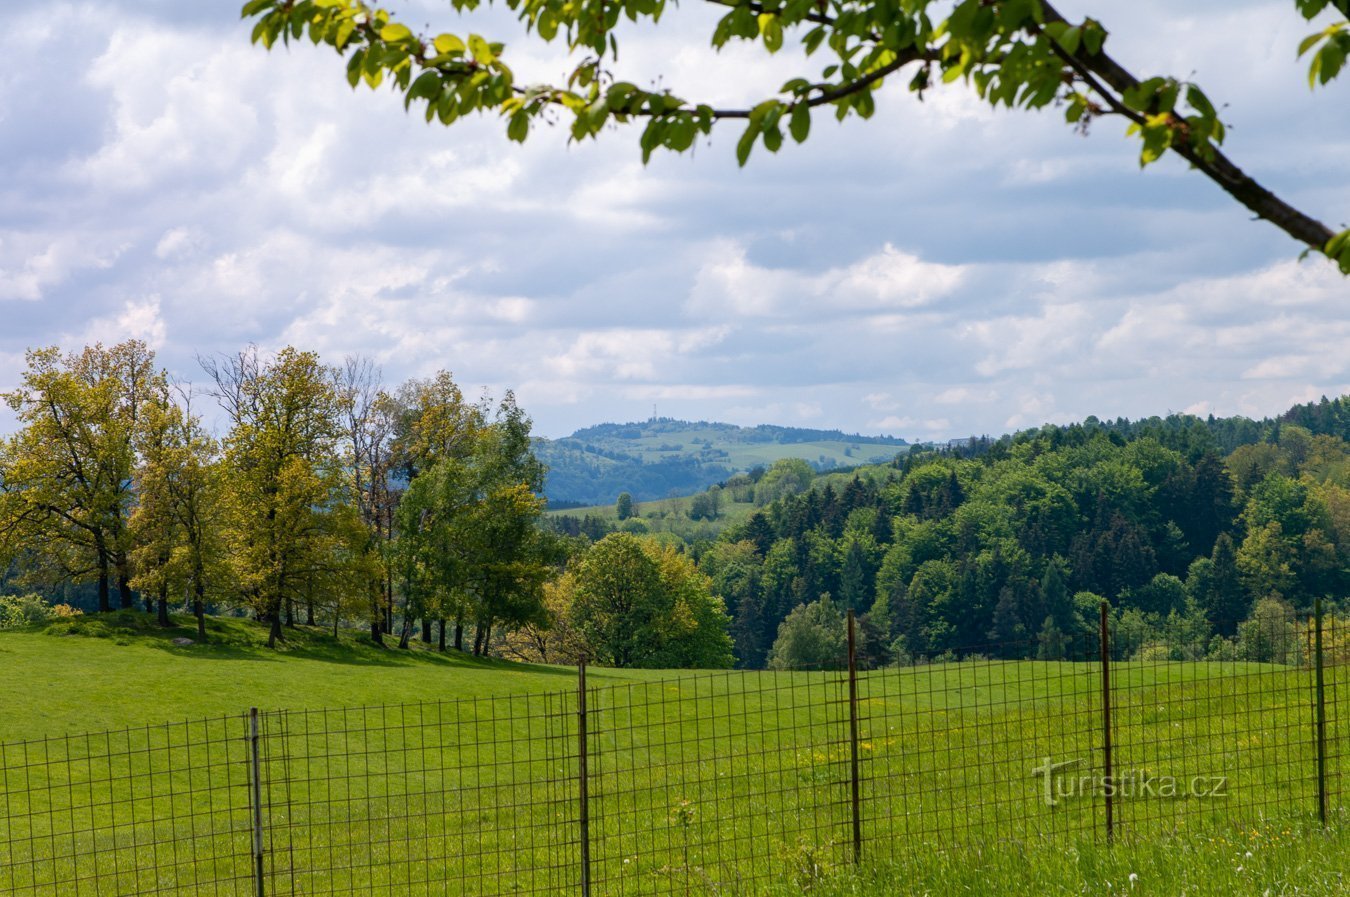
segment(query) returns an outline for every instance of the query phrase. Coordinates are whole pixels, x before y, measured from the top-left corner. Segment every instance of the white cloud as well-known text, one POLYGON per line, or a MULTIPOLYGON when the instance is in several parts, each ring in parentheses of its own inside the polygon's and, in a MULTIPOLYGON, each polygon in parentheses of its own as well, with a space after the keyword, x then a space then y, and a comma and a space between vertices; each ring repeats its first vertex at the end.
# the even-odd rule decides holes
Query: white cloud
POLYGON ((167 337, 167 326, 161 315, 161 299, 157 296, 151 296, 141 300, 128 300, 121 309, 112 315, 90 321, 82 332, 69 336, 64 341, 67 345, 101 343, 108 345, 131 339, 143 340, 151 349, 158 350, 165 345, 167 337))
POLYGON ((700 267, 687 307, 692 314, 746 317, 779 317, 810 314, 816 316, 919 308, 951 293, 963 280, 961 267, 928 262, 889 244, 847 266, 832 268, 816 274, 783 268, 770 268, 750 263, 745 247, 733 241, 715 244, 708 249, 709 260, 700 267))
MULTIPOLYGON (((405 113, 391 91, 348 90, 338 58, 303 42, 269 53, 248 45, 246 29, 215 5, 18 1, 0 38, 0 160, 13 175, 0 189, 7 217, 0 235, 0 299, 12 300, 0 331, 0 384, 17 379, 25 345, 139 335, 160 344, 163 363, 191 376, 194 354, 293 341, 333 359, 357 351, 379 359, 391 379, 448 368, 468 387, 515 388, 543 431, 558 434, 601 419, 648 416, 652 402, 683 416, 879 429, 932 439, 1085 416, 1142 415, 1181 407, 1262 415, 1350 384, 1347 281, 1321 262, 1294 263, 1297 247, 1265 223, 1257 223, 1183 165, 1168 162, 1141 173, 1115 122, 1100 121, 1088 139, 1074 134, 1055 116, 991 111, 961 84, 933 91, 919 104, 898 83, 887 87, 872 121, 841 124, 817 115, 810 142, 735 166, 736 127, 721 128, 691 155, 639 163, 636 128, 618 127, 585 144, 567 145, 565 127, 540 127, 524 147, 506 143, 496 117, 471 118, 446 131, 405 113)), ((1144 0, 1111 11, 1112 47, 1142 71, 1192 72, 1226 108, 1234 158, 1331 221, 1350 207, 1350 185, 1334 178, 1350 145, 1350 127, 1325 113, 1344 106, 1350 81, 1309 93, 1292 52, 1304 23, 1289 10, 1253 0, 1184 6, 1144 0)), ((737 45, 717 54, 706 43, 717 9, 682 8, 655 29, 624 26, 621 77, 669 85, 681 95, 728 104, 757 101, 802 68, 798 56, 737 45)), ((566 66, 554 49, 517 38, 508 45, 521 81, 557 79, 566 66)), ((511 38, 498 8, 481 30, 511 38)), ((415 14, 436 21, 445 4, 419 1, 415 14)), ((1066 0, 1069 17, 1093 13, 1087 0, 1066 0)))
POLYGON ((105 52, 93 62, 86 75, 89 84, 111 95, 114 129, 107 142, 93 155, 76 161, 70 170, 103 192, 140 191, 168 177, 226 173, 238 163, 257 133, 258 121, 250 97, 260 85, 251 76, 257 75, 261 60, 243 44, 131 22, 113 29, 105 52))
POLYGON ((12 232, 0 232, 0 300, 40 301, 52 289, 60 286, 81 270, 111 268, 130 246, 111 235, 80 233, 47 236, 12 232))

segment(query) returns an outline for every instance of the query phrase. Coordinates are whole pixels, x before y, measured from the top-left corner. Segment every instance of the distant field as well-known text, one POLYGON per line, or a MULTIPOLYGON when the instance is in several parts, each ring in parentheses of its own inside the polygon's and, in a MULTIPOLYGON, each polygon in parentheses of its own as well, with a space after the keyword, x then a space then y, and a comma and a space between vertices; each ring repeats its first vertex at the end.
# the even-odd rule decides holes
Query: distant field
MULTIPOLYGON (((1104 805, 1099 797, 1069 794, 1048 805, 1034 769, 1049 758, 1086 773, 1103 764, 1099 670, 1091 663, 978 661, 868 672, 859 677, 859 759, 864 856, 874 865, 859 878, 850 874, 848 693, 841 673, 592 671, 588 696, 592 854, 599 893, 748 893, 786 883, 831 894, 951 893, 1256 894, 1262 890, 1204 890, 1183 863, 1194 861, 1225 882, 1245 881, 1237 866, 1259 870, 1273 893, 1334 894, 1345 870, 1293 869, 1285 879, 1265 856, 1244 866, 1246 849, 1293 857, 1287 841, 1307 837, 1310 857, 1336 854, 1310 837, 1316 794, 1309 670, 1245 663, 1118 663, 1113 666, 1114 769, 1180 777, 1225 776, 1224 798, 1118 798, 1114 811, 1122 853, 1101 850, 1104 805), (1149 891, 1110 878, 1131 858, 1157 863, 1164 837, 1195 839, 1175 868, 1140 867, 1149 891), (990 871, 966 865, 957 849, 983 849, 990 871), (1102 889, 1070 890, 1079 877, 1102 889)), ((444 893, 447 873, 465 895, 575 891, 578 710, 574 671, 337 645, 312 632, 278 655, 259 646, 263 633, 243 621, 217 621, 218 647, 173 648, 164 635, 83 621, 81 634, 0 633, 7 795, 10 861, 26 893, 55 893, 42 876, 99 861, 124 892, 188 893, 201 876, 229 874, 246 805, 243 724, 237 715, 214 729, 132 731, 111 739, 40 740, 15 749, 13 739, 238 711, 249 705, 313 709, 265 715, 263 777, 278 875, 299 893, 444 893), (159 838, 173 843, 176 866, 157 872, 136 861, 159 838), (169 780, 152 765, 159 756, 179 758, 169 780), (173 827, 189 807, 199 836, 173 827), (128 825, 124 808, 145 804, 142 822, 128 825), (62 809, 89 789, 91 810, 62 809)), ((1330 707, 1333 806, 1344 806, 1347 707, 1335 696, 1330 707)), ((1328 669, 1328 694, 1347 697, 1346 667, 1328 669)))
POLYGON ((730 476, 786 458, 802 458, 821 470, 888 462, 911 447, 900 440, 844 434, 838 431, 775 427, 744 428, 726 424, 681 422, 666 419, 628 424, 606 424, 587 428, 561 439, 536 441, 536 453, 549 467, 545 493, 553 500, 597 504, 611 503, 623 490, 646 502, 696 492, 730 476))
MULTIPOLYGON (((734 502, 729 491, 722 491, 718 516, 712 520, 691 520, 689 515, 694 499, 693 495, 637 502, 637 517, 652 533, 673 532, 689 543, 702 538, 714 539, 726 528, 743 522, 758 509, 754 502, 734 502)), ((597 517, 616 527, 619 523, 615 503, 574 508, 549 509, 544 512, 546 517, 559 517, 568 516, 580 519, 590 516, 597 517)), ((879 468, 873 467, 854 471, 821 474, 813 483, 813 488, 824 488, 827 484, 838 490, 843 489, 854 475, 876 478, 879 468)))

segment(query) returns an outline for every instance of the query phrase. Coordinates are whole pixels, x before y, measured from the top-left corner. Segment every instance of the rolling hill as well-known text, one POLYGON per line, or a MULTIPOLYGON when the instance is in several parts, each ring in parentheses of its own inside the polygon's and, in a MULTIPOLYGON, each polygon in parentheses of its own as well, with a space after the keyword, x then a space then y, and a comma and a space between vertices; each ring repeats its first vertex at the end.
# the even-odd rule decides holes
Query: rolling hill
POLYGON ((536 440, 536 455, 549 466, 545 492, 553 508, 610 504, 625 490, 640 502, 696 493, 731 476, 785 458, 801 458, 822 472, 837 467, 889 461, 909 447, 907 441, 895 437, 846 434, 841 431, 772 426, 742 427, 724 423, 659 418, 623 424, 607 423, 585 428, 559 440, 536 440))

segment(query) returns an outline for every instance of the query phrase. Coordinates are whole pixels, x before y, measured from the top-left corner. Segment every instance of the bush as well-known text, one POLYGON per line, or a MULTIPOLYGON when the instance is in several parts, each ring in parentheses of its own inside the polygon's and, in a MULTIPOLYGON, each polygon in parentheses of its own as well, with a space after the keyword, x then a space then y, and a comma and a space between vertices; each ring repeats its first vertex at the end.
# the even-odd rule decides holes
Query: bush
POLYGON ((53 619, 80 616, 82 612, 66 604, 50 605, 38 594, 28 594, 21 596, 0 596, 0 629, 9 629, 48 622, 53 619))

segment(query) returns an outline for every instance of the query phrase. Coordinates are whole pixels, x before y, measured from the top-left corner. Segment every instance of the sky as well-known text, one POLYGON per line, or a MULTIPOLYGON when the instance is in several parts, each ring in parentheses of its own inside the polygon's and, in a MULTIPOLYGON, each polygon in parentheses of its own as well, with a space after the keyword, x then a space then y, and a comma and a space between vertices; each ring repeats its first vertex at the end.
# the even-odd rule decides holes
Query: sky
MULTIPOLYGON (((1143 170, 1120 122, 1102 119, 1083 137, 1055 112, 990 111, 959 83, 914 100, 901 78, 881 92, 872 121, 816 116, 809 141, 736 167, 734 125, 682 156, 658 155, 644 168, 633 127, 569 146, 565 127, 539 127, 524 147, 507 141, 495 117, 430 127, 387 89, 351 91, 337 55, 304 42, 269 53, 250 44, 237 0, 7 0, 0 60, 0 391, 16 386, 28 347, 146 339, 177 378, 202 381, 198 356, 294 344, 336 363, 354 353, 374 359, 390 383, 449 369, 466 392, 514 390, 540 435, 558 437, 589 424, 660 416, 829 428, 926 440, 1000 432, 1052 422, 1183 412, 1267 416, 1302 401, 1350 392, 1350 281, 1244 209, 1175 158, 1143 170)), ((1223 109, 1231 158, 1278 194, 1337 229, 1350 217, 1350 77, 1313 93, 1294 49, 1310 30, 1288 0, 1072 0, 1059 6, 1069 19, 1093 14, 1111 33, 1107 49, 1135 72, 1194 78, 1223 109)), ((751 103, 822 63, 747 47, 709 49, 715 10, 687 1, 654 26, 624 28, 616 71, 626 80, 667 85, 686 99, 719 103, 751 103)), ((447 0, 393 0, 387 6, 410 25, 504 39, 518 81, 559 81, 568 65, 559 48, 530 42, 499 9, 460 19, 447 0)))

